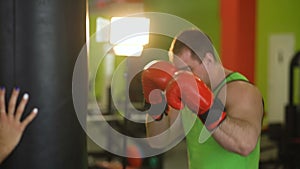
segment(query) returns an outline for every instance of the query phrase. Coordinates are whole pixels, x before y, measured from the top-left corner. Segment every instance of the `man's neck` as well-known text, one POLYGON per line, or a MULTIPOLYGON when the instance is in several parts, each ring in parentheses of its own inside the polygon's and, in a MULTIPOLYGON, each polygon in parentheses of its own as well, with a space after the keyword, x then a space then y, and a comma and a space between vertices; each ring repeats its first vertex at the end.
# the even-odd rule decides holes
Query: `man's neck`
POLYGON ((214 83, 209 84, 211 85, 211 89, 214 90, 226 77, 226 76, 232 72, 231 70, 226 69, 220 65, 218 65, 215 70, 214 75, 212 78, 213 78, 212 81, 214 83))

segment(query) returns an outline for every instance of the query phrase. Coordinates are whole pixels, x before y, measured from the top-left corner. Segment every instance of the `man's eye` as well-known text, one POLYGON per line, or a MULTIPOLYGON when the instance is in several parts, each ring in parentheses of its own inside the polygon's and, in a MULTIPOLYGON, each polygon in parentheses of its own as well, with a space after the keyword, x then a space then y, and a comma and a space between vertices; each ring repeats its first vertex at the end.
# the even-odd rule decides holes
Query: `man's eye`
POLYGON ((191 71, 191 68, 189 66, 186 66, 178 68, 178 70, 184 70, 191 71))

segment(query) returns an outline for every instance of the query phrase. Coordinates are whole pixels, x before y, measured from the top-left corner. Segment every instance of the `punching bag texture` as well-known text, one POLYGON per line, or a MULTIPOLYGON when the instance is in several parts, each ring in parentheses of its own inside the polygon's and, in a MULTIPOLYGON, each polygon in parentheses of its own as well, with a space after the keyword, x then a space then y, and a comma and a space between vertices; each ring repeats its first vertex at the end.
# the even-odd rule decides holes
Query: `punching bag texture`
MULTIPOLYGON (((83 169, 87 168, 87 164, 86 135, 80 124, 74 109, 72 94, 72 78, 74 66, 77 58, 82 48, 85 44, 86 26, 85 27, 86 13, 86 0, 0 0, 0 85, 4 85, 9 92, 15 86, 19 86, 22 92, 28 92, 30 95, 30 101, 23 116, 27 116, 30 110, 35 106, 39 108, 39 113, 37 117, 28 127, 25 131, 20 143, 12 153, 0 166, 1 169, 83 169)), ((86 98, 86 93, 83 92, 82 98, 86 98)))

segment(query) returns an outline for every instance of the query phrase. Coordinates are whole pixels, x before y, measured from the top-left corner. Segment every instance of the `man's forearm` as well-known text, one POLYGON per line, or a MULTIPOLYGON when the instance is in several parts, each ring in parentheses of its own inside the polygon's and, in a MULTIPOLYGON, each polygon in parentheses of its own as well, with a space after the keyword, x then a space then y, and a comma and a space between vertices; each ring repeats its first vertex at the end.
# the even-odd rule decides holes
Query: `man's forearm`
POLYGON ((221 125, 214 131, 213 135, 216 140, 226 149, 230 151, 232 151, 242 155, 247 155, 254 149, 258 139, 259 135, 259 133, 256 128, 249 123, 249 122, 229 117, 227 117, 221 125))
POLYGON ((153 121, 151 117, 147 117, 146 128, 147 135, 149 142, 150 145, 155 148, 162 148, 170 144, 175 140, 181 136, 182 136, 183 132, 182 124, 181 119, 178 112, 177 111, 173 111, 168 113, 168 115, 163 117, 160 121, 153 121))

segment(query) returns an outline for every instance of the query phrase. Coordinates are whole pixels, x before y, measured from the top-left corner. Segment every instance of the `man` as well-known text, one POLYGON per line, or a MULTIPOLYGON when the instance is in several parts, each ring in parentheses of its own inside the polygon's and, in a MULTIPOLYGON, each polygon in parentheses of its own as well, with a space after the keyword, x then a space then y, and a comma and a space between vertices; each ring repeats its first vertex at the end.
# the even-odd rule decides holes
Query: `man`
POLYGON ((157 148, 163 147, 171 143, 183 133, 186 133, 186 138, 188 150, 189 164, 190 169, 258 169, 259 157, 259 144, 263 111, 263 106, 262 97, 258 89, 248 81, 243 75, 223 67, 209 39, 202 31, 192 29, 184 31, 173 40, 170 50, 170 59, 173 63, 176 70, 170 71, 173 66, 171 63, 160 61, 148 64, 143 73, 142 80, 145 99, 152 107, 158 107, 163 110, 164 100, 166 98, 168 106, 163 111, 153 112, 154 109, 150 109, 146 124, 147 131, 147 135, 150 139, 150 145, 157 148), (199 137, 203 130, 210 132, 211 136, 207 140, 199 141, 199 137), (196 119, 188 130, 192 119, 196 119), (161 95, 157 94, 158 90, 153 89, 160 89, 161 95))
POLYGON ((1 86, 0 91, 0 165, 15 148, 18 144, 19 143, 24 131, 29 123, 36 117, 38 110, 37 108, 34 108, 30 114, 22 121, 20 121, 22 115, 29 98, 29 94, 24 94, 22 99, 19 104, 16 108, 17 100, 18 96, 20 92, 20 88, 14 88, 13 92, 12 93, 8 104, 8 108, 6 110, 5 97, 5 88, 1 86))

